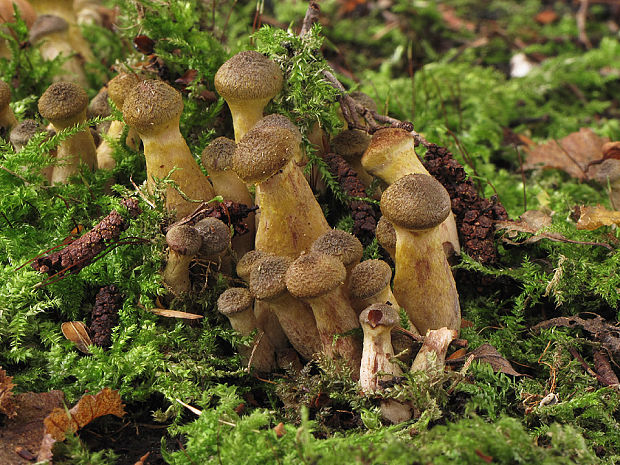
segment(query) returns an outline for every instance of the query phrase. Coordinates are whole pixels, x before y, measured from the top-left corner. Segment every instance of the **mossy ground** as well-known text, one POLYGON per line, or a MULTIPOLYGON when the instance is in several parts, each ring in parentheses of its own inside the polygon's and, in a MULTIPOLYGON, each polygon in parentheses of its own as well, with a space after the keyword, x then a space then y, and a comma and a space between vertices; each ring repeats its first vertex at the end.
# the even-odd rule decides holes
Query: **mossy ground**
MULTIPOLYGON (((321 1, 322 25, 303 42, 295 35, 306 11, 306 2, 174 1, 136 0, 118 3, 118 31, 88 25, 84 31, 99 62, 88 66, 91 98, 117 70, 129 65, 173 83, 191 69, 197 72, 191 83, 176 82, 186 103, 180 127, 196 157, 213 137, 232 134, 226 104, 213 93, 213 73, 231 54, 254 47, 280 62, 288 78, 285 92, 269 106, 268 112, 284 112, 306 131, 318 120, 331 134, 339 130, 334 91, 317 78, 327 58, 347 88, 367 92, 386 114, 411 122, 430 141, 448 147, 476 181, 483 196, 497 195, 514 219, 527 208, 554 212, 550 230, 574 241, 610 243, 613 249, 575 243, 541 241, 519 245, 499 244, 501 258, 497 267, 485 268, 464 256, 457 275, 488 275, 486 285, 470 286, 470 279, 459 282, 463 317, 473 324, 460 332, 472 349, 489 342, 525 376, 515 377, 496 372, 487 364, 475 363, 467 369, 408 378, 391 395, 407 395, 416 405, 418 416, 402 426, 382 426, 375 401, 362 397, 341 366, 320 360, 297 378, 282 372, 264 380, 247 374, 234 348, 240 340, 214 308, 215 299, 231 282, 214 271, 191 299, 170 301, 168 307, 205 315, 197 324, 161 317, 149 311, 166 293, 159 274, 165 256, 164 227, 168 222, 161 198, 151 198, 155 208, 141 200, 144 212, 122 236, 140 239, 129 246, 121 244, 79 273, 40 288, 42 275, 21 264, 62 242, 78 224, 89 229, 146 178, 142 155, 116 143, 117 166, 113 172, 82 173, 80 181, 64 186, 45 186, 39 170, 50 163, 49 151, 67 132, 46 143, 39 137, 18 153, 0 139, 0 365, 13 377, 19 391, 64 390, 70 406, 84 393, 106 388, 118 389, 130 412, 122 421, 103 418, 69 441, 57 464, 132 464, 149 449, 154 451, 149 463, 304 463, 615 464, 620 458, 620 401, 617 388, 601 386, 570 353, 573 348, 593 367, 593 351, 601 346, 586 331, 564 328, 534 332, 532 326, 548 318, 593 312, 617 323, 620 282, 617 230, 607 227, 591 232, 576 230, 570 215, 575 205, 610 205, 603 187, 576 180, 557 170, 520 173, 520 154, 504 136, 506 128, 537 141, 561 138, 585 126, 612 140, 620 140, 620 35, 610 22, 620 23, 620 14, 613 4, 591 2, 585 28, 593 47, 587 49, 579 40, 575 1, 448 0, 441 2, 401 0, 385 2, 321 1), (124 298, 111 348, 84 355, 61 335, 61 322, 87 321, 98 288, 111 283, 117 284, 124 298), (524 78, 509 79, 509 60, 517 49, 537 58, 541 64, 524 78), (127 451, 95 438, 116 438, 122 429, 147 432, 127 451), (154 40, 154 55, 146 56, 131 46, 137 33, 154 40), (445 9, 472 25, 454 28, 445 21, 445 9), (535 15, 550 8, 558 17, 546 25, 534 20, 535 15), (187 411, 177 400, 203 410, 199 418, 187 411), (550 393, 557 395, 557 404, 538 405, 550 393), (117 181, 111 194, 105 191, 112 177, 117 181)), ((59 62, 46 63, 28 43, 24 26, 17 24, 12 60, 0 60, 0 77, 13 85, 13 108, 18 118, 39 118, 35 104, 58 70, 59 62)), ((335 225, 345 228, 351 224, 338 189, 325 200, 335 225)), ((376 244, 368 248, 365 256, 377 256, 376 244)))

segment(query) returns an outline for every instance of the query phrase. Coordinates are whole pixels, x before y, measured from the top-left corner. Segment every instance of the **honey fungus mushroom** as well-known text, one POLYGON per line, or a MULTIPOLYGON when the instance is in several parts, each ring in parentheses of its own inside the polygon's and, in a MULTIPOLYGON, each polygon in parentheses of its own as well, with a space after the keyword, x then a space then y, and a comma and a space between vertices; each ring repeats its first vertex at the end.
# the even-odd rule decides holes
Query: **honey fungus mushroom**
POLYGON ((460 329, 460 305, 455 283, 441 243, 441 238, 438 227, 450 212, 450 198, 444 187, 431 176, 422 174, 411 174, 403 177, 388 187, 381 196, 381 211, 393 225, 396 233, 394 294, 399 303, 404 307, 409 317, 421 334, 425 334, 427 330, 445 327, 456 330, 460 329))
POLYGON ((123 117, 127 124, 136 130, 143 142, 146 165, 148 190, 152 193, 155 186, 155 178, 163 179, 169 176, 190 201, 184 197, 173 187, 166 187, 166 208, 170 211, 176 211, 177 217, 182 217, 192 213, 198 204, 190 200, 207 201, 215 196, 212 186, 200 169, 180 131, 179 124, 183 106, 181 94, 163 81, 146 80, 140 82, 131 89, 123 105, 123 117))
POLYGON ((263 116, 263 110, 267 103, 281 91, 283 83, 282 72, 277 64, 263 55, 255 51, 244 51, 233 56, 220 67, 215 75, 214 83, 217 91, 226 101, 232 114, 235 137, 235 141, 239 142, 244 136, 263 116))
MULTIPOLYGON (((60 82, 51 84, 38 101, 39 114, 50 121, 56 131, 66 129, 86 121, 86 111, 88 104, 88 98, 86 92, 76 84, 68 82, 60 82)), ((65 183, 69 177, 78 173, 80 163, 84 163, 91 171, 96 165, 96 147, 89 128, 85 128, 60 143, 57 150, 57 164, 53 168, 51 176, 51 183, 65 183)))
POLYGON ((190 225, 179 225, 171 227, 166 235, 166 239, 169 249, 168 259, 163 274, 163 281, 173 294, 178 295, 189 292, 191 287, 189 267, 191 262, 200 249, 202 244, 202 238, 198 231, 190 225))
POLYGON ((3 129, 9 130, 18 124, 14 114, 9 104, 11 100, 11 93, 9 85, 3 81, 0 80, 0 128, 5 128, 3 129))

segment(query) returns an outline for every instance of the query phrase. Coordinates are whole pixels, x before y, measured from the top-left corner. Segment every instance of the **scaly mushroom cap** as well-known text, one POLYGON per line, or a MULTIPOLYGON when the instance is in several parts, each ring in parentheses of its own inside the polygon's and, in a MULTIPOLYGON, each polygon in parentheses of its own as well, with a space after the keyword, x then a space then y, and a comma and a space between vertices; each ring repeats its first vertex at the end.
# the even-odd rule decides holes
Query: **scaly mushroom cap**
POLYGON ((291 264, 286 273, 286 284, 290 293, 299 298, 311 298, 321 296, 335 289, 343 283, 346 277, 346 269, 342 263, 338 258, 324 254, 315 252, 311 252, 301 256, 291 264))
POLYGON ((271 255, 269 253, 257 250, 252 250, 243 255, 237 263, 236 270, 238 276, 245 282, 249 282, 251 274, 253 267, 263 259, 271 255))
POLYGON ((363 247, 360 241, 353 235, 345 231, 337 229, 333 229, 319 237, 311 246, 311 251, 325 254, 333 256, 339 259, 346 267, 361 260, 363 255, 363 247))
POLYGON ((396 309, 390 305, 377 303, 371 305, 361 312, 359 316, 360 325, 368 325, 372 328, 376 328, 378 326, 383 326, 392 328, 397 326, 399 323, 399 315, 396 309))
POLYGON ((63 121, 77 116, 81 113, 85 111, 88 105, 88 97, 85 91, 79 85, 69 82, 57 82, 48 87, 39 100, 38 105, 39 113, 45 118, 54 124, 55 121, 63 121))
POLYGON ((110 98, 119 109, 123 109, 124 102, 127 96, 130 92, 141 80, 136 74, 130 73, 120 73, 108 82, 108 94, 110 98))
POLYGON ((375 295, 384 289, 390 284, 392 273, 390 266, 385 261, 374 259, 361 262, 352 269, 349 287, 350 296, 356 299, 367 299, 375 295))
POLYGON ((209 173, 213 171, 224 171, 232 168, 232 159, 236 145, 234 141, 225 137, 219 137, 215 139, 203 150, 201 158, 203 165, 209 173))
POLYGON ((3 109, 8 106, 11 100, 11 91, 9 85, 3 81, 0 80, 0 110, 3 109))
POLYGON ((259 261, 253 268, 250 275, 250 291, 257 299, 272 299, 288 291, 287 290, 285 279, 286 273, 293 261, 291 258, 279 256, 268 256, 259 261))
POLYGON ((11 130, 10 135, 10 142, 15 146, 16 150, 20 150, 24 146, 27 144, 31 137, 35 135, 39 131, 39 127, 37 122, 31 119, 26 119, 21 122, 11 130))
POLYGON ((134 86, 126 97, 123 106, 123 117, 126 123, 137 130, 139 133, 148 134, 152 132, 156 132, 158 128, 167 123, 180 117, 183 109, 183 104, 181 94, 176 90, 165 82, 157 80, 146 80, 138 83, 134 86))
POLYGON ((613 183, 619 179, 620 179, 620 160, 616 159, 607 159, 600 164, 595 177, 596 181, 605 186, 609 183, 613 183))
POLYGON ((37 17, 29 31, 29 40, 31 43, 35 43, 42 38, 52 33, 68 31, 69 25, 66 20, 56 15, 44 14, 37 17))
POLYGON ((198 253, 202 243, 202 239, 200 235, 194 227, 189 225, 179 225, 171 228, 166 235, 166 241, 170 249, 180 255, 192 256, 198 253))
POLYGON ((383 154, 384 153, 389 154, 381 156, 388 156, 393 148, 400 144, 406 143, 409 144, 413 137, 409 132, 401 128, 384 128, 375 132, 371 138, 368 148, 367 148, 365 157, 369 157, 373 156, 375 152, 383 154))
POLYGON ((368 148, 371 138, 368 134, 363 131, 353 129, 341 131, 338 135, 333 138, 331 142, 332 147, 336 154, 337 154, 348 160, 361 157, 361 156, 368 148))
POLYGON ((365 107, 373 111, 377 111, 377 106, 375 101, 367 94, 363 92, 359 91, 354 91, 349 94, 356 102, 365 107))
POLYGON ((279 93, 282 88, 283 80, 282 72, 277 64, 263 55, 255 51, 244 51, 233 56, 220 67, 216 73, 214 82, 217 92, 226 100, 232 100, 236 101, 262 99, 270 99, 279 93))
POLYGON ((102 117, 106 117, 111 114, 111 110, 108 101, 108 90, 104 88, 98 92, 98 93, 90 102, 87 109, 87 116, 91 118, 99 116, 102 117))
POLYGON ((247 289, 243 288, 229 288, 220 295, 217 302, 217 307, 219 312, 227 316, 233 314, 242 312, 251 308, 253 303, 253 297, 247 289))
POLYGON ((423 174, 411 174, 403 177, 388 187, 381 196, 381 210, 388 220, 395 225, 411 230, 422 230, 429 229, 438 225, 447 217, 451 209, 451 201, 448 193, 442 185, 431 176, 423 174))
POLYGON ((246 133, 237 146, 233 156, 233 169, 245 183, 259 183, 269 178, 288 163, 300 150, 298 138, 289 130, 281 127, 265 127, 252 130, 246 133))
POLYGON ((303 142, 301 133, 296 125, 290 121, 290 119, 283 115, 279 114, 271 114, 264 117, 257 122, 253 128, 278 127, 288 129, 299 139, 299 143, 303 142))
POLYGON ((382 216, 379 220, 377 224, 375 233, 377 240, 381 246, 388 250, 393 250, 396 246, 396 233, 392 224, 386 218, 382 216))
POLYGON ((194 228, 202 238, 202 245, 200 249, 200 253, 208 257, 215 256, 225 251, 230 246, 231 234, 229 226, 217 218, 208 217, 201 220, 195 224, 194 228))

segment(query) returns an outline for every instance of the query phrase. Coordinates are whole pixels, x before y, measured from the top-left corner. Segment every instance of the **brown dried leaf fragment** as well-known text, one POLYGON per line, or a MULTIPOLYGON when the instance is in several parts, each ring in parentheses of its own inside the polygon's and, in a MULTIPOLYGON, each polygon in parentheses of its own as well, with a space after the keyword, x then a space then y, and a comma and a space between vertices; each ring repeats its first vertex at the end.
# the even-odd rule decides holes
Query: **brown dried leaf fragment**
POLYGON ((578 207, 579 218, 577 222, 577 229, 582 230, 594 230, 603 226, 620 225, 620 211, 613 210, 609 210, 600 205, 592 207, 588 206, 582 206, 578 207))
POLYGON ((12 383, 13 377, 7 375, 5 370, 0 368, 0 413, 6 415, 10 418, 17 416, 17 412, 15 404, 12 390, 15 385, 16 384, 12 383))
POLYGON ((71 408, 68 412, 61 408, 56 408, 44 419, 45 429, 45 434, 48 434, 57 441, 61 441, 65 439, 65 434, 70 431, 75 432, 95 419, 101 416, 111 414, 121 417, 125 414, 124 407, 118 391, 105 388, 95 395, 84 395, 75 406, 71 408))
POLYGON ((563 170, 571 176, 580 180, 594 179, 597 168, 596 165, 590 166, 591 162, 603 158, 603 145, 610 139, 598 137, 590 128, 583 128, 576 132, 571 134, 557 141, 553 140, 531 147, 525 147, 527 158, 523 168, 527 170, 538 168, 563 170))
POLYGON ((524 375, 516 371, 512 366, 509 361, 502 356, 495 347, 489 344, 483 344, 476 349, 458 358, 451 358, 445 362, 450 365, 464 362, 473 355, 473 360, 479 360, 490 364, 495 372, 501 372, 508 375, 515 376, 524 376, 524 375))
POLYGON ((61 326, 61 330, 66 339, 67 339, 74 343, 81 352, 86 354, 90 354, 89 346, 93 344, 85 325, 79 321, 72 322, 64 322, 61 326))

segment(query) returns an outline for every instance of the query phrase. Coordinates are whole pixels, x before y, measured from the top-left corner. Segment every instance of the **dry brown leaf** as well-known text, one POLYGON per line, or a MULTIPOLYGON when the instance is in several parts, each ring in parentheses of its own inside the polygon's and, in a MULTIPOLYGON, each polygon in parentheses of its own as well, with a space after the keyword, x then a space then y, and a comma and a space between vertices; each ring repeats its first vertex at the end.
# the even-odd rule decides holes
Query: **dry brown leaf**
POLYGON ((158 315, 166 317, 188 319, 198 319, 203 318, 203 315, 196 314, 179 311, 162 308, 153 308, 149 311, 158 315))
POLYGON ((13 377, 7 375, 5 370, 0 367, 0 413, 7 415, 9 418, 13 418, 17 416, 17 412, 12 390, 15 385, 16 384, 12 383, 13 377))
POLYGON ((533 147, 523 147, 527 154, 527 158, 523 169, 533 169, 541 167, 545 169, 559 169, 580 180, 593 179, 598 168, 594 165, 588 167, 592 161, 600 160, 603 156, 602 146, 610 139, 598 137, 590 128, 583 128, 576 132, 571 134, 558 141, 552 140, 533 147))
POLYGON ((605 143, 602 147, 603 157, 605 159, 609 159, 611 158, 616 159, 620 159, 620 141, 615 141, 613 142, 609 142, 605 143))
POLYGON ((125 414, 124 407, 118 391, 105 388, 95 395, 85 395, 79 400, 77 404, 68 411, 60 408, 54 409, 44 420, 46 434, 50 434, 56 441, 61 441, 65 439, 65 434, 70 431, 76 431, 100 416, 111 414, 121 417, 125 414))
POLYGON ((600 205, 592 207, 588 206, 583 206, 579 207, 579 211, 580 215, 576 227, 580 230, 594 230, 603 226, 620 225, 620 211, 609 210, 600 205))
POLYGON ((508 375, 517 376, 522 376, 524 375, 514 370, 509 361, 504 358, 497 350, 495 347, 489 344, 484 344, 471 352, 460 357, 455 358, 451 358, 448 360, 450 365, 464 362, 473 355, 475 360, 479 360, 490 364, 495 372, 501 372, 508 375))
POLYGON ((6 420, 0 430, 0 464, 22 465, 33 464, 28 458, 38 453, 43 435, 44 427, 43 420, 47 414, 57 407, 63 406, 64 394, 60 391, 53 391, 45 393, 34 393, 30 392, 14 395, 14 402, 17 407, 17 416, 6 420))
POLYGON ((546 9, 535 15, 534 18, 537 22, 544 25, 549 24, 555 21, 558 17, 557 13, 550 9, 546 9))
POLYGON ((285 433, 286 435, 286 430, 283 422, 281 422, 273 428, 273 429, 276 434, 277 438, 280 438, 284 436, 285 433))
POLYGON ((476 27, 474 23, 465 20, 457 16, 455 9, 451 7, 441 3, 438 5, 438 9, 447 27, 455 31, 459 31, 463 29, 470 31, 474 31, 476 27))
POLYGON ((67 339, 74 343, 80 351, 86 354, 90 354, 89 346, 93 344, 84 323, 77 321, 72 322, 64 322, 61 326, 61 330, 66 339, 67 339))

